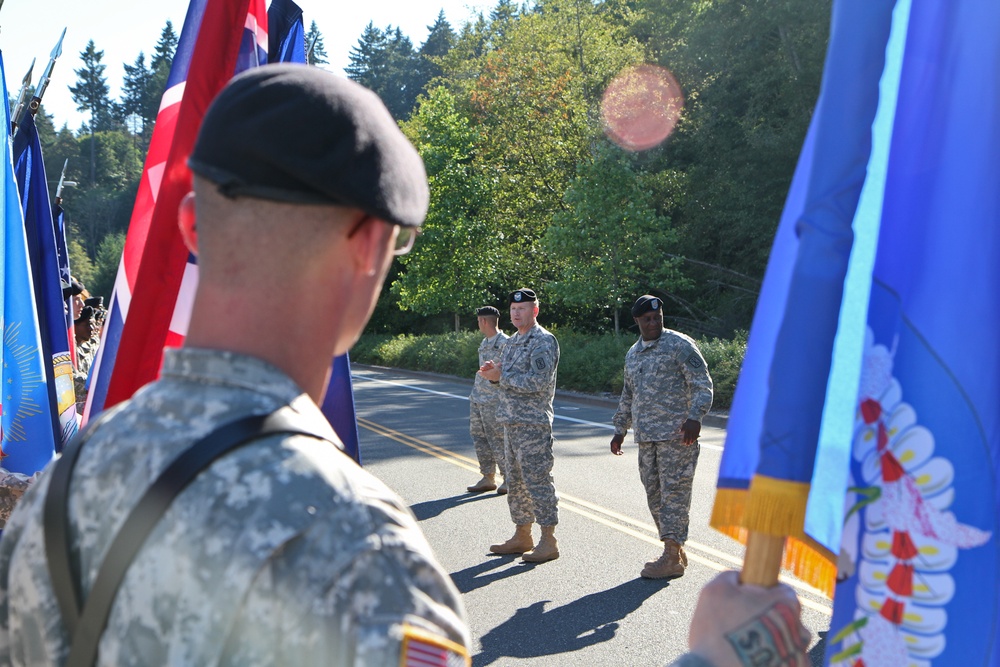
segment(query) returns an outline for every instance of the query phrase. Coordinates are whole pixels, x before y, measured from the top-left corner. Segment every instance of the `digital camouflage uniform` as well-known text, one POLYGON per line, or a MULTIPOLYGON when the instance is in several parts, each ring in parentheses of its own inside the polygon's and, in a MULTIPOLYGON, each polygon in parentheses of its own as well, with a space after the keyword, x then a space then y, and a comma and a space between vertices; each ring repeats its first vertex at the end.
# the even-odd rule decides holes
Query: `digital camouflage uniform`
POLYGON ((77 366, 73 373, 75 396, 77 404, 77 413, 82 416, 87 395, 87 382, 90 370, 96 355, 100 342, 99 336, 93 336, 77 346, 77 366))
POLYGON ((552 475, 553 459, 552 421, 559 348, 556 338, 536 322, 526 334, 516 333, 508 340, 501 357, 499 386, 502 392, 496 418, 504 427, 509 509, 513 521, 517 526, 536 522, 542 526, 554 526, 558 523, 557 502, 552 475))
MULTIPOLYGON (((506 478, 503 427, 497 420, 496 413, 501 391, 498 385, 494 385, 477 373, 470 399, 470 434, 474 444, 482 475, 494 475, 498 465, 501 474, 506 478)), ((484 338, 478 349, 479 364, 481 368, 488 360, 499 362, 503 348, 509 337, 501 330, 492 338, 484 338)))
MULTIPOLYGON (((175 500, 130 567, 117 596, 100 644, 99 665, 374 665, 388 667, 404 664, 403 645, 440 644, 466 655, 469 642, 461 599, 447 574, 437 564, 411 513, 399 498, 330 443, 310 437, 274 435, 257 441, 225 456, 206 469, 175 500), (230 660, 219 662, 224 644, 235 648, 230 660)), ((90 589, 105 548, 139 497, 174 456, 222 423, 288 406, 312 429, 337 439, 317 406, 289 377, 261 360, 226 352, 184 348, 166 351, 161 379, 141 389, 124 409, 100 426, 85 445, 74 474, 69 503, 75 570, 83 572, 83 591, 90 589)), ((49 476, 45 475, 24 496, 0 541, 0 665, 61 665, 68 653, 68 640, 47 570, 41 516, 49 476)))
POLYGON ((639 449, 640 476, 646 491, 648 505, 662 539, 671 539, 683 545, 687 538, 692 485, 700 447, 697 442, 687 445, 683 443, 681 426, 689 419, 701 422, 712 406, 713 384, 703 357, 692 339, 681 333, 665 329, 660 337, 646 346, 641 338, 631 347, 626 356, 624 372, 624 385, 618 409, 613 419, 616 435, 624 435, 631 427, 639 449))

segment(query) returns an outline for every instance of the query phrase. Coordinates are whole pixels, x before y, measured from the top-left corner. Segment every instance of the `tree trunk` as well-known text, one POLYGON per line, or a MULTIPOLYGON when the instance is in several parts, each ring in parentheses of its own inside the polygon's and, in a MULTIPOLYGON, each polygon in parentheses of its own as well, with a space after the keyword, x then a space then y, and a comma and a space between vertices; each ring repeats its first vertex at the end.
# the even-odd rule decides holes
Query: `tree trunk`
POLYGON ((458 313, 454 313, 454 317, 455 332, 459 334, 461 330, 460 325, 460 317, 458 313))

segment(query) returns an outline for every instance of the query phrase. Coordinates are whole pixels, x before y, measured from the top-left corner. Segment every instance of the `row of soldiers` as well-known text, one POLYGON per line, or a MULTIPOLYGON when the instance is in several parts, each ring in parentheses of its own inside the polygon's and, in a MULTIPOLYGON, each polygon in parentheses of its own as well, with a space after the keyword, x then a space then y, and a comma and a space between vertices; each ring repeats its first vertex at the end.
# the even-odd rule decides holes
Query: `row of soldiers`
MULTIPOLYGON (((553 408, 559 352, 557 338, 538 324, 539 301, 533 289, 522 288, 509 294, 510 319, 518 331, 510 338, 499 327, 500 311, 489 305, 476 310, 479 329, 484 338, 479 347, 479 368, 470 398, 470 430, 483 478, 466 489, 474 494, 493 490, 507 496, 515 533, 508 541, 490 546, 491 553, 521 555, 526 562, 542 562, 559 557, 554 531, 558 518, 553 476, 553 408), (536 547, 531 530, 535 521, 541 526, 541 539, 536 547), (504 481, 497 486, 498 470, 504 481)), ((631 427, 638 445, 640 477, 646 491, 648 506, 665 547, 661 556, 643 565, 642 578, 667 579, 682 576, 688 562, 683 546, 687 538, 693 479, 700 450, 698 442, 702 420, 712 407, 713 385, 705 360, 692 338, 664 327, 662 300, 650 294, 638 298, 630 311, 642 335, 625 356, 623 391, 613 421, 615 432, 609 445, 613 455, 621 455, 625 435, 631 427)))
POLYGON ((72 278, 63 285, 63 299, 72 303, 74 326, 75 350, 74 385, 78 414, 82 415, 88 391, 87 382, 91 367, 96 356, 106 315, 103 297, 90 295, 89 291, 77 279, 72 278))

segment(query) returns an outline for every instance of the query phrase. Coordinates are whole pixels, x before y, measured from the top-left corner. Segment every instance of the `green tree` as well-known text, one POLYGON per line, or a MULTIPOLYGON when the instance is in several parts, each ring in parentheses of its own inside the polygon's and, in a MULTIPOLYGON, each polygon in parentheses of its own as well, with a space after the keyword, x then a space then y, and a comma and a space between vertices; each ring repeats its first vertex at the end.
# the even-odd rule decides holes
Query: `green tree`
POLYGON ((165 91, 179 39, 173 27, 172 22, 168 20, 163 29, 150 59, 149 70, 149 76, 146 82, 146 88, 142 97, 141 115, 143 122, 143 151, 147 148, 150 140, 163 95, 165 91))
MULTIPOLYGON (((90 40, 81 55, 83 67, 74 71, 77 76, 77 85, 68 87, 79 111, 90 112, 89 132, 92 138, 95 131, 111 129, 112 106, 109 96, 109 90, 104 72, 107 67, 101 63, 105 52, 97 50, 94 41, 90 40)), ((91 168, 90 173, 91 184, 96 183, 96 172, 95 155, 92 149, 90 157, 91 168)), ((95 146, 91 141, 91 147, 95 146)))
POLYGON ((91 291, 94 282, 96 267, 83 246, 76 236, 76 230, 71 226, 67 233, 67 247, 71 272, 74 277, 91 291))
POLYGON ((94 272, 92 280, 88 288, 92 295, 98 295, 105 296, 106 303, 112 292, 125 241, 125 233, 118 232, 107 235, 101 242, 97 250, 94 265, 94 272))
POLYGON ((687 186, 683 204, 671 215, 680 235, 679 252, 684 256, 695 287, 687 297, 700 308, 712 314, 717 335, 748 327, 778 220, 818 92, 829 27, 830 1, 789 0, 778 4, 724 0, 707 3, 692 0, 639 0, 634 34, 648 40, 660 62, 671 68, 687 94, 685 113, 666 149, 653 156, 660 169, 683 172, 687 186))
POLYGON ((397 120, 405 120, 413 110, 422 85, 419 78, 421 57, 413 48, 411 40, 397 27, 388 26, 384 31, 377 28, 370 22, 366 27, 356 46, 352 47, 349 66, 344 69, 350 78, 375 92, 397 120))
POLYGON ((615 334, 620 334, 620 313, 640 294, 655 291, 660 294, 675 292, 683 283, 676 258, 670 259, 676 251, 677 234, 671 227, 669 218, 661 214, 653 194, 657 189, 650 182, 655 176, 635 170, 633 160, 617 147, 599 144, 592 160, 581 163, 576 177, 564 196, 569 208, 556 214, 544 237, 543 246, 548 255, 557 261, 559 273, 549 287, 555 299, 577 307, 597 307, 612 312, 615 334))
POLYGON ((308 31, 305 35, 305 48, 307 55, 307 63, 313 65, 321 65, 329 63, 322 35, 315 20, 312 20, 308 31))
POLYGON ((421 234, 411 254, 399 258, 403 269, 391 285, 401 307, 426 315, 453 313, 458 330, 460 313, 467 313, 480 304, 495 302, 506 287, 504 277, 497 274, 495 260, 501 252, 504 239, 489 223, 490 194, 488 181, 473 165, 474 155, 482 139, 468 117, 461 112, 455 95, 443 87, 436 87, 424 98, 417 111, 403 126, 404 131, 419 150, 427 168, 431 194, 430 209, 421 234))
POLYGON ((132 65, 123 64, 124 72, 122 97, 117 107, 120 121, 134 133, 139 134, 145 134, 147 120, 145 112, 148 106, 147 97, 149 93, 152 71, 146 67, 144 54, 141 50, 132 65))
POLYGON ((419 49, 420 61, 420 68, 418 85, 421 90, 433 79, 441 75, 443 70, 436 60, 447 55, 455 43, 456 35, 450 24, 446 19, 443 11, 441 9, 434 23, 428 27, 428 37, 419 49))

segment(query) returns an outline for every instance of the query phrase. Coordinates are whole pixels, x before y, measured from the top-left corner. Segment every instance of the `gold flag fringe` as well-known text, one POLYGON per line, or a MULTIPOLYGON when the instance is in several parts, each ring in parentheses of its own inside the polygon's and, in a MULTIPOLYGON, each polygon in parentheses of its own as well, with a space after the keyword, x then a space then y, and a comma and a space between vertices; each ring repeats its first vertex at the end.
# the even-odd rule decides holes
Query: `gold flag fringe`
POLYGON ((803 530, 809 485, 760 476, 754 476, 749 490, 735 489, 718 489, 710 523, 712 527, 744 544, 750 531, 787 537, 781 566, 826 596, 832 598, 836 576, 836 555, 806 535, 803 530))

